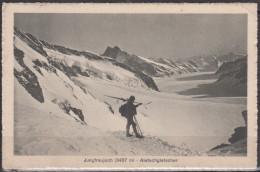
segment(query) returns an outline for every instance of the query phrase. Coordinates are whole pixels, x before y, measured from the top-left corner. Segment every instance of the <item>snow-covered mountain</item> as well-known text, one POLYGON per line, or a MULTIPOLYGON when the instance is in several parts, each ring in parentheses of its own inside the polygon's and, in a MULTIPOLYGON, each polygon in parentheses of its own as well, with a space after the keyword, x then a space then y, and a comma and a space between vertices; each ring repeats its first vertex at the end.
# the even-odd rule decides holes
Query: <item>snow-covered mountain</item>
POLYGON ((102 55, 102 56, 109 57, 113 59, 130 67, 133 71, 137 71, 142 72, 149 76, 154 77, 158 77, 169 76, 177 74, 197 72, 206 71, 217 71, 220 66, 225 62, 233 61, 246 56, 241 54, 230 53, 226 55, 216 56, 210 55, 206 56, 204 55, 194 56, 186 59, 172 60, 174 59, 157 58, 151 57, 147 58, 136 55, 120 49, 119 47, 115 46, 114 48, 108 47, 102 55))
POLYGON ((183 60, 176 60, 168 59, 158 58, 154 58, 150 57, 149 59, 150 59, 158 63, 164 64, 171 68, 171 74, 180 74, 184 73, 199 72, 201 70, 197 64, 190 60, 189 61, 183 60))
POLYGON ((193 62, 198 66, 200 71, 217 71, 220 66, 224 63, 227 62, 231 62, 241 58, 245 58, 246 55, 242 54, 238 54, 233 52, 228 53, 230 54, 220 55, 203 55, 195 56, 188 58, 188 60, 193 62))
POLYGON ((217 97, 247 97, 247 57, 245 56, 242 58, 240 58, 234 61, 226 62, 223 63, 216 72, 210 72, 209 76, 206 74, 199 76, 194 77, 180 78, 185 81, 190 79, 192 80, 196 79, 199 80, 209 79, 213 79, 212 82, 204 84, 199 85, 197 88, 193 88, 178 92, 180 93, 178 94, 185 95, 202 95, 217 97))
POLYGON ((219 65, 219 61, 217 56, 207 55, 208 56, 204 55, 198 55, 200 56, 195 56, 188 58, 188 60, 193 62, 198 66, 200 71, 216 71, 218 69, 219 65))
MULTIPOLYGON (((14 28, 15 39, 18 38, 27 45, 35 51, 42 55, 47 60, 46 64, 49 64, 57 69, 61 71, 69 77, 75 76, 79 75, 87 77, 94 77, 99 78, 105 80, 109 80, 113 82, 117 82, 132 87, 136 87, 149 88, 154 90, 158 90, 152 78, 139 71, 134 71, 129 67, 114 60, 110 58, 105 58, 90 52, 74 50, 72 49, 57 45, 52 45, 44 41, 39 40, 30 34, 21 32, 18 28, 14 28)), ((40 66, 39 62, 36 62, 36 66, 40 66)))
MULTIPOLYGON (((177 156, 184 155, 198 155, 198 153, 194 152, 187 148, 169 144, 155 137, 151 137, 147 136, 145 140, 141 142, 136 138, 125 138, 125 119, 120 116, 118 110, 118 104, 111 105, 112 100, 105 101, 104 90, 109 94, 111 90, 108 88, 103 90, 97 89, 104 83, 111 85, 118 90, 123 88, 127 89, 140 90, 156 94, 158 92, 149 89, 157 89, 156 84, 152 85, 153 80, 143 73, 134 71, 124 65, 113 60, 83 51, 78 51, 60 46, 49 44, 21 31, 17 28, 14 28, 14 125, 14 155, 108 155, 173 155, 177 156), (87 89, 93 85, 97 88, 92 88, 91 92, 87 89), (84 86, 80 84, 84 82, 84 86)), ((121 92, 116 91, 111 93, 117 93, 123 96, 121 92)), ((129 96, 129 91, 124 97, 129 96)))
MULTIPOLYGON (((90 119, 93 118, 96 120, 104 121, 103 114, 112 114, 107 104, 96 99, 83 88, 73 82, 72 78, 79 75, 87 78, 91 77, 91 73, 86 71, 84 67, 81 67, 88 65, 92 67, 92 72, 96 71, 96 75, 102 79, 103 75, 108 73, 109 71, 102 73, 100 69, 102 66, 111 66, 112 69, 121 71, 121 76, 115 76, 117 82, 126 82, 130 84, 132 82, 141 87, 147 86, 140 80, 134 76, 134 74, 122 68, 116 66, 109 62, 103 61, 97 62, 88 60, 85 56, 77 56, 73 54, 70 55, 61 53, 57 50, 49 49, 42 45, 44 44, 31 35, 23 33, 16 28, 15 27, 14 38, 14 58, 15 56, 14 66, 15 86, 17 90, 16 94, 18 97, 15 101, 23 104, 31 102, 47 109, 50 107, 54 108, 54 111, 67 114, 71 119, 84 125, 90 124, 95 121, 90 119), (25 102, 19 99, 19 96, 27 98, 25 102), (90 114, 94 116, 86 116, 86 114, 90 114)), ((93 55, 94 57, 98 58, 98 56, 93 55)), ((105 120, 109 120, 109 116, 108 118, 105 120)))
MULTIPOLYGON (((144 72, 120 62, 110 57, 100 56, 90 52, 73 50, 62 46, 54 45, 38 39, 32 35, 23 32, 14 27, 14 138, 14 155, 103 155, 163 155, 184 156, 201 155, 198 151, 205 151, 226 140, 226 133, 230 133, 227 127, 234 128, 240 124, 229 110, 231 105, 234 112, 240 105, 233 105, 222 103, 216 103, 194 100, 190 97, 182 96, 165 91, 157 92, 157 87, 152 78, 144 72), (126 120, 120 116, 118 110, 122 103, 105 95, 127 98, 131 95, 135 96, 137 101, 145 103, 137 109, 137 119, 146 138, 141 141, 135 138, 125 138, 125 130, 126 120), (222 137, 211 143, 212 137, 204 136, 216 136, 222 137), (223 115, 231 120, 224 121, 226 127, 222 127, 223 123, 223 115), (222 113, 217 115, 215 109, 222 109, 222 113), (153 103, 146 106, 147 101, 153 103), (208 112, 215 115, 209 116, 208 112), (214 121, 214 125, 208 126, 214 121), (206 120, 210 123, 202 122, 206 120)), ((153 66, 156 72, 160 71, 162 76, 166 75, 165 71, 174 69, 167 65, 144 58, 138 56, 138 62, 144 61, 144 66, 153 66)), ((185 83, 176 80, 169 82, 163 82, 159 88, 167 87, 173 89, 180 88, 185 90, 185 83)), ((172 78, 155 78, 155 80, 168 79, 172 78)))
POLYGON ((194 63, 178 61, 179 62, 172 62, 174 61, 164 59, 146 58, 132 54, 126 51, 121 50, 119 47, 116 46, 112 48, 108 47, 102 55, 105 56, 110 57, 121 63, 122 63, 130 67, 132 70, 142 72, 148 75, 149 76, 156 77, 169 76, 171 75, 185 73, 190 72, 194 72, 199 71, 194 63))

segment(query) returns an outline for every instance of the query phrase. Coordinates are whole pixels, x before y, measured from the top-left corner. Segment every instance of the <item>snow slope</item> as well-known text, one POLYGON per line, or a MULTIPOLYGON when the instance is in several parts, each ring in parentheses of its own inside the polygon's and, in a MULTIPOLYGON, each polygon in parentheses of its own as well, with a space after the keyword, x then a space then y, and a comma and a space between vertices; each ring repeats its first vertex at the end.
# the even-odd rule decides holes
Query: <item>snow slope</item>
MULTIPOLYGON (((14 40, 14 58, 15 62, 14 71, 15 78, 14 117, 14 141, 15 139, 14 151, 15 155, 173 155, 177 156, 190 155, 198 155, 198 153, 194 152, 187 148, 176 145, 172 145, 155 137, 148 137, 141 141, 135 138, 126 139, 124 130, 126 121, 117 113, 117 109, 111 109, 109 102, 99 98, 94 92, 90 92, 86 86, 97 81, 116 85, 119 88, 132 88, 135 90, 146 90, 149 92, 154 92, 129 70, 123 68, 110 61, 102 60, 98 61, 73 54, 59 52, 65 50, 60 47, 59 51, 41 46, 46 43, 37 41, 31 36, 27 38, 15 35, 14 40), (112 71, 116 76, 112 79, 106 79, 102 76, 112 71), (84 73, 85 68, 96 74, 84 73), (83 80, 85 85, 83 86, 77 79, 83 80), (80 68, 71 68, 75 64, 80 68), (138 85, 128 85, 132 82, 138 85)), ((98 85, 94 85, 95 91, 100 92, 98 85)), ((110 87, 104 88, 110 94, 110 87)))
POLYGON ((84 51, 80 51, 71 49, 61 46, 48 44, 48 43, 37 39, 33 35, 25 33, 14 27, 14 38, 16 42, 22 42, 27 45, 28 45, 27 49, 30 48, 36 53, 41 54, 45 60, 45 63, 49 63, 56 68, 60 70, 64 73, 69 76, 75 76, 80 75, 88 77, 97 77, 106 80, 117 82, 121 84, 125 84, 132 87, 142 87, 147 89, 151 89, 158 90, 152 78, 140 72, 135 72, 125 65, 118 62, 112 59, 102 57, 92 53, 84 51))
POLYGON ((246 97, 214 97, 200 98, 190 95, 181 95, 177 92, 196 87, 200 84, 216 82, 216 79, 181 80, 179 78, 197 75, 201 73, 182 75, 171 77, 154 79, 161 92, 150 89, 145 80, 140 80, 132 70, 119 63, 92 54, 86 56, 63 47, 50 45, 45 42, 34 40, 29 41, 32 37, 26 38, 15 35, 14 44, 14 50, 15 64, 14 69, 15 79, 14 126, 15 144, 14 151, 16 155, 165 155, 184 156, 199 155, 222 143, 226 143, 235 128, 243 124, 243 119, 240 114, 242 110, 246 109, 246 97), (141 129, 146 138, 142 140, 125 137, 125 131, 126 119, 119 114, 118 109, 122 103, 105 95, 124 98, 126 99, 132 95, 136 96, 136 101, 145 103, 152 102, 148 105, 143 105, 138 108, 137 119, 141 129), (108 79, 107 74, 111 74, 113 79, 108 79))
MULTIPOLYGON (((67 155, 71 156, 76 155, 100 156, 111 155, 168 155, 180 156, 199 155, 197 152, 193 152, 188 147, 172 145, 155 137, 146 137, 143 141, 136 138, 126 138, 125 133, 121 131, 125 126, 125 121, 115 122, 118 116, 114 116, 110 113, 102 114, 105 121, 97 121, 100 119, 88 119, 87 121, 93 121, 93 123, 88 123, 88 126, 77 123, 71 118, 53 104, 50 102, 40 103, 34 99, 24 90, 22 86, 15 81, 15 113, 15 136, 14 144, 15 142, 14 153, 17 155, 67 155), (114 118, 113 122, 108 120, 108 115, 110 115, 114 118), (112 125, 106 126, 107 123, 114 124, 112 125), (118 130, 116 131, 110 129, 112 129, 118 130)), ((100 112, 97 108, 95 115, 100 112)))
POLYGON ((118 109, 123 102, 104 96, 107 95, 111 95, 117 97, 127 98, 131 95, 135 95, 136 101, 146 103, 152 101, 152 104, 144 106, 139 106, 138 111, 137 118, 143 133, 146 135, 155 136, 171 144, 178 145, 185 145, 193 150, 204 152, 219 144, 227 142, 229 137, 233 133, 233 129, 239 126, 243 123, 243 119, 240 114, 242 110, 246 109, 246 98, 235 98, 231 97, 227 98, 207 98, 203 99, 190 96, 177 95, 176 91, 190 88, 202 83, 210 83, 216 80, 211 80, 179 81, 175 78, 156 78, 155 80, 162 92, 154 92, 127 87, 121 87, 116 84, 98 79, 95 79, 91 81, 80 78, 72 79, 81 84, 85 88, 91 92, 98 99, 108 102, 115 111, 115 115, 120 116, 118 109))

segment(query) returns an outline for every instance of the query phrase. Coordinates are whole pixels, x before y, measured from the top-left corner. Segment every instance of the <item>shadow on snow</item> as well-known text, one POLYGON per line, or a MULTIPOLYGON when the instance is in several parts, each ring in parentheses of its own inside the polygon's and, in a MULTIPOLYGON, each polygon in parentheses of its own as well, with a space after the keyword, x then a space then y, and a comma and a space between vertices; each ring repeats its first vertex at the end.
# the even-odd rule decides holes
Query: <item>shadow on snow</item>
POLYGON ((179 81, 186 81, 201 80, 207 80, 216 79, 219 77, 213 73, 209 74, 204 74, 192 76, 185 77, 179 78, 176 79, 179 81))
POLYGON ((213 82, 215 83, 207 84, 201 84, 197 86, 199 87, 188 89, 183 91, 177 92, 177 94, 182 95, 192 95, 196 96, 196 95, 198 96, 194 98, 198 98, 217 97, 246 97, 247 95, 247 86, 244 84, 235 85, 223 83, 213 82))

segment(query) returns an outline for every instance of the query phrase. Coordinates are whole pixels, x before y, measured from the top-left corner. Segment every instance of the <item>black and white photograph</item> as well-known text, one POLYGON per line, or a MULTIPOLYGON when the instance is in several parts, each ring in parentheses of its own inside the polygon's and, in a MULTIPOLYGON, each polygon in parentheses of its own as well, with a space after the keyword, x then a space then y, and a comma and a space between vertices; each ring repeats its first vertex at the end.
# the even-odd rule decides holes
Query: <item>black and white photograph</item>
MULTIPOLYGON (((11 67, 13 80, 13 156, 21 157, 40 156, 63 156, 84 157, 81 162, 106 161, 119 162, 130 161, 162 163, 165 161, 173 163, 184 157, 225 157, 229 158, 238 157, 245 158, 249 156, 248 134, 249 116, 248 81, 249 69, 248 64, 250 59, 257 60, 254 56, 250 57, 248 32, 249 20, 247 13, 164 13, 143 12, 131 13, 118 12, 114 13, 42 12, 14 12, 13 16, 12 41, 13 66, 11 67), (147 157, 136 159, 121 159, 128 156, 133 157, 147 157), (99 156, 106 157, 101 159, 90 159, 99 156)), ((253 112, 252 119, 257 119, 253 112)))

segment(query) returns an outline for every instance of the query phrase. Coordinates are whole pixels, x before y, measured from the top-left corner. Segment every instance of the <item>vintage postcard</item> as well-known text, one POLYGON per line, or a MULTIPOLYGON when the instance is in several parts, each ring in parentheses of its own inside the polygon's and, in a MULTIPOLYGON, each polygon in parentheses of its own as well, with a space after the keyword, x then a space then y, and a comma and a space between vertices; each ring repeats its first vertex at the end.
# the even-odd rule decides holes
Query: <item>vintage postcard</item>
POLYGON ((86 169, 91 170, 150 169, 251 169, 256 168, 257 156, 257 4, 252 3, 188 4, 92 4, 18 3, 4 3, 2 11, 3 20, 2 35, 2 70, 3 138, 3 169, 86 169))

